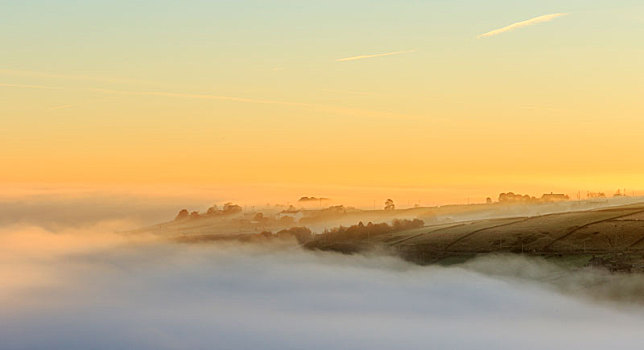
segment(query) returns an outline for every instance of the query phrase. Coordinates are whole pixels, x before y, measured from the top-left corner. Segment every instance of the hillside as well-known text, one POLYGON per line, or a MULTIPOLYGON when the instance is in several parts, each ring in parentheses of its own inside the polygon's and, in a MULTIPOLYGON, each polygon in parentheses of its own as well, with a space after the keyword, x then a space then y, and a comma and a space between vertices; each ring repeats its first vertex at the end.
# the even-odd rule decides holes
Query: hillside
POLYGON ((420 263, 448 263, 466 260, 477 255, 495 253, 517 253, 569 260, 579 264, 604 266, 612 270, 627 271, 644 271, 644 203, 601 209, 550 214, 546 215, 476 220, 426 226, 416 229, 372 236, 367 239, 354 239, 347 237, 340 239, 331 239, 322 234, 306 245, 312 249, 352 252, 378 247, 387 249, 409 260, 420 263))

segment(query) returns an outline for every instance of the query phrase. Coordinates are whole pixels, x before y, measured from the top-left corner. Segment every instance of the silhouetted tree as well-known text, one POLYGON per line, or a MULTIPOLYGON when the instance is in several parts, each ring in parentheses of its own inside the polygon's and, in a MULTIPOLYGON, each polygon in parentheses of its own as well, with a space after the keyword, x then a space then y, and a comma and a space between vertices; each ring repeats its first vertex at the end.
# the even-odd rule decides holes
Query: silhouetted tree
POLYGON ((277 238, 288 238, 293 237, 300 243, 304 243, 312 239, 313 234, 309 228, 303 227, 293 227, 288 229, 282 230, 276 233, 277 238))
POLYGON ((395 209, 395 205, 392 199, 387 199, 385 202, 384 210, 393 210, 395 209))
POLYGON ((395 219, 392 224, 382 223, 375 224, 369 221, 367 225, 360 223, 348 227, 340 226, 324 232, 319 239, 337 241, 348 241, 356 239, 362 239, 387 233, 412 229, 419 228, 424 226, 424 222, 419 219, 410 220, 404 219, 401 220, 395 219))
POLYGON ((507 192, 509 193, 503 193, 499 194, 498 200, 502 203, 515 202, 533 202, 538 201, 537 198, 527 195, 516 194, 512 192, 507 192))
POLYGON ((208 209, 206 214, 209 215, 216 215, 220 212, 217 207, 217 205, 214 205, 208 209))
POLYGON ((242 211, 242 207, 241 206, 228 202, 230 203, 225 203, 223 209, 223 214, 225 214, 225 215, 237 213, 242 211))
POLYGON ((280 225, 285 225, 283 226, 289 225, 295 223, 295 219, 293 217, 289 216, 282 216, 279 220, 280 225))
POLYGON ((187 209, 181 209, 175 219, 176 220, 182 220, 188 218, 190 215, 187 209))

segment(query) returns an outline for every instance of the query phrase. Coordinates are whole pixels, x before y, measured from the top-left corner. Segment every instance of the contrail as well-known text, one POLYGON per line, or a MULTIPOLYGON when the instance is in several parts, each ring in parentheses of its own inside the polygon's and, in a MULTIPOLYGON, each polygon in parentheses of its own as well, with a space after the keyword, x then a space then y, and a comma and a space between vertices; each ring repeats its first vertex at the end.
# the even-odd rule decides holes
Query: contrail
MULTIPOLYGON (((419 117, 398 113, 330 105, 300 102, 296 102, 277 100, 261 99, 219 95, 187 93, 177 92, 153 91, 138 91, 118 90, 99 88, 83 88, 82 91, 90 91, 103 94, 138 96, 155 96, 173 98, 227 101, 239 103, 283 106, 305 108, 330 113, 347 115, 359 117, 373 117, 389 119, 416 119, 419 117)), ((0 83, 0 87, 23 88, 46 89, 52 89, 61 90, 66 88, 61 87, 11 84, 0 83)), ((71 107, 74 105, 62 105, 58 106, 50 107, 50 110, 56 110, 71 107)))
POLYGON ((366 55, 355 56, 337 59, 335 60, 338 62, 350 61, 364 59, 379 57, 387 56, 404 54, 416 52, 416 50, 406 50, 404 51, 397 51, 385 53, 366 55))
POLYGON ((35 85, 16 84, 4 83, 0 83, 0 87, 24 88, 33 89, 46 89, 59 90, 63 88, 47 86, 35 85))
POLYGON ((52 110, 57 110, 64 109, 76 106, 77 105, 71 104, 64 104, 66 105, 61 105, 50 107, 49 110, 54 111, 52 110))
POLYGON ((172 97, 179 98, 198 99, 217 100, 237 102, 243 103, 260 104, 309 107, 313 105, 306 103, 293 102, 274 100, 259 99, 228 96, 204 94, 185 93, 175 92, 147 91, 130 91, 116 90, 97 88, 91 88, 87 90, 109 94, 114 94, 142 96, 151 96, 172 97))
POLYGON ((217 95, 173 92, 151 91, 130 91, 116 90, 97 88, 91 88, 87 90, 107 94, 113 94, 139 96, 153 96, 177 98, 211 100, 227 101, 241 103, 254 104, 277 105, 304 108, 327 112, 354 116, 373 117, 377 117, 389 119, 414 119, 418 117, 404 114, 347 107, 311 103, 261 99, 217 95))
POLYGON ((6 69, 0 68, 0 75, 8 75, 30 77, 48 79, 56 79, 80 81, 93 81, 109 83, 123 83, 127 84, 138 83, 151 83, 138 80, 106 77, 90 76, 80 75, 62 74, 24 70, 6 69))
POLYGON ((519 22, 497 29, 488 32, 480 35, 476 38, 484 38, 493 36, 516 29, 529 26, 540 23, 548 22, 558 17, 567 15, 567 13, 555 13, 536 17, 531 19, 519 22))

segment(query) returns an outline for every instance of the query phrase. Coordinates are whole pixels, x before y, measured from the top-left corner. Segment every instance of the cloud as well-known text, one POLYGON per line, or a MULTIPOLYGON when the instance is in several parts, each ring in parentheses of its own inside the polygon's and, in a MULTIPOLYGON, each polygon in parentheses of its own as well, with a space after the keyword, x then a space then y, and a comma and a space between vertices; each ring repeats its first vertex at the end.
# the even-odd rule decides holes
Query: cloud
POLYGON ((377 54, 363 55, 349 57, 336 59, 337 62, 341 62, 358 60, 372 58, 387 56, 398 55, 412 53, 416 52, 416 50, 406 50, 404 51, 397 51, 377 54))
POLYGON ((478 36, 477 38, 485 38, 497 35, 520 28, 551 21, 556 18, 567 15, 567 13, 555 13, 536 17, 531 19, 519 22, 497 29, 487 32, 478 36))

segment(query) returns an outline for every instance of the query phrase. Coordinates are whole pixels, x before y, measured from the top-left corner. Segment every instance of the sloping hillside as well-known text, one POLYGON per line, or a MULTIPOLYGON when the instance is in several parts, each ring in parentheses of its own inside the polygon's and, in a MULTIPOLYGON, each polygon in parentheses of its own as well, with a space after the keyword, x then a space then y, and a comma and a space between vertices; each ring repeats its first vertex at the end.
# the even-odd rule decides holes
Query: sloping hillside
POLYGON ((585 263, 602 265, 614 270, 644 270, 644 203, 596 210, 570 212, 530 217, 519 217, 470 221, 448 224, 428 226, 418 229, 385 234, 357 240, 345 239, 341 242, 330 240, 322 235, 307 245, 311 249, 334 250, 341 245, 345 251, 349 245, 353 251, 372 248, 378 246, 387 248, 410 260, 422 263, 430 263, 463 260, 480 254, 499 253, 518 253, 551 257, 581 257, 585 263))

